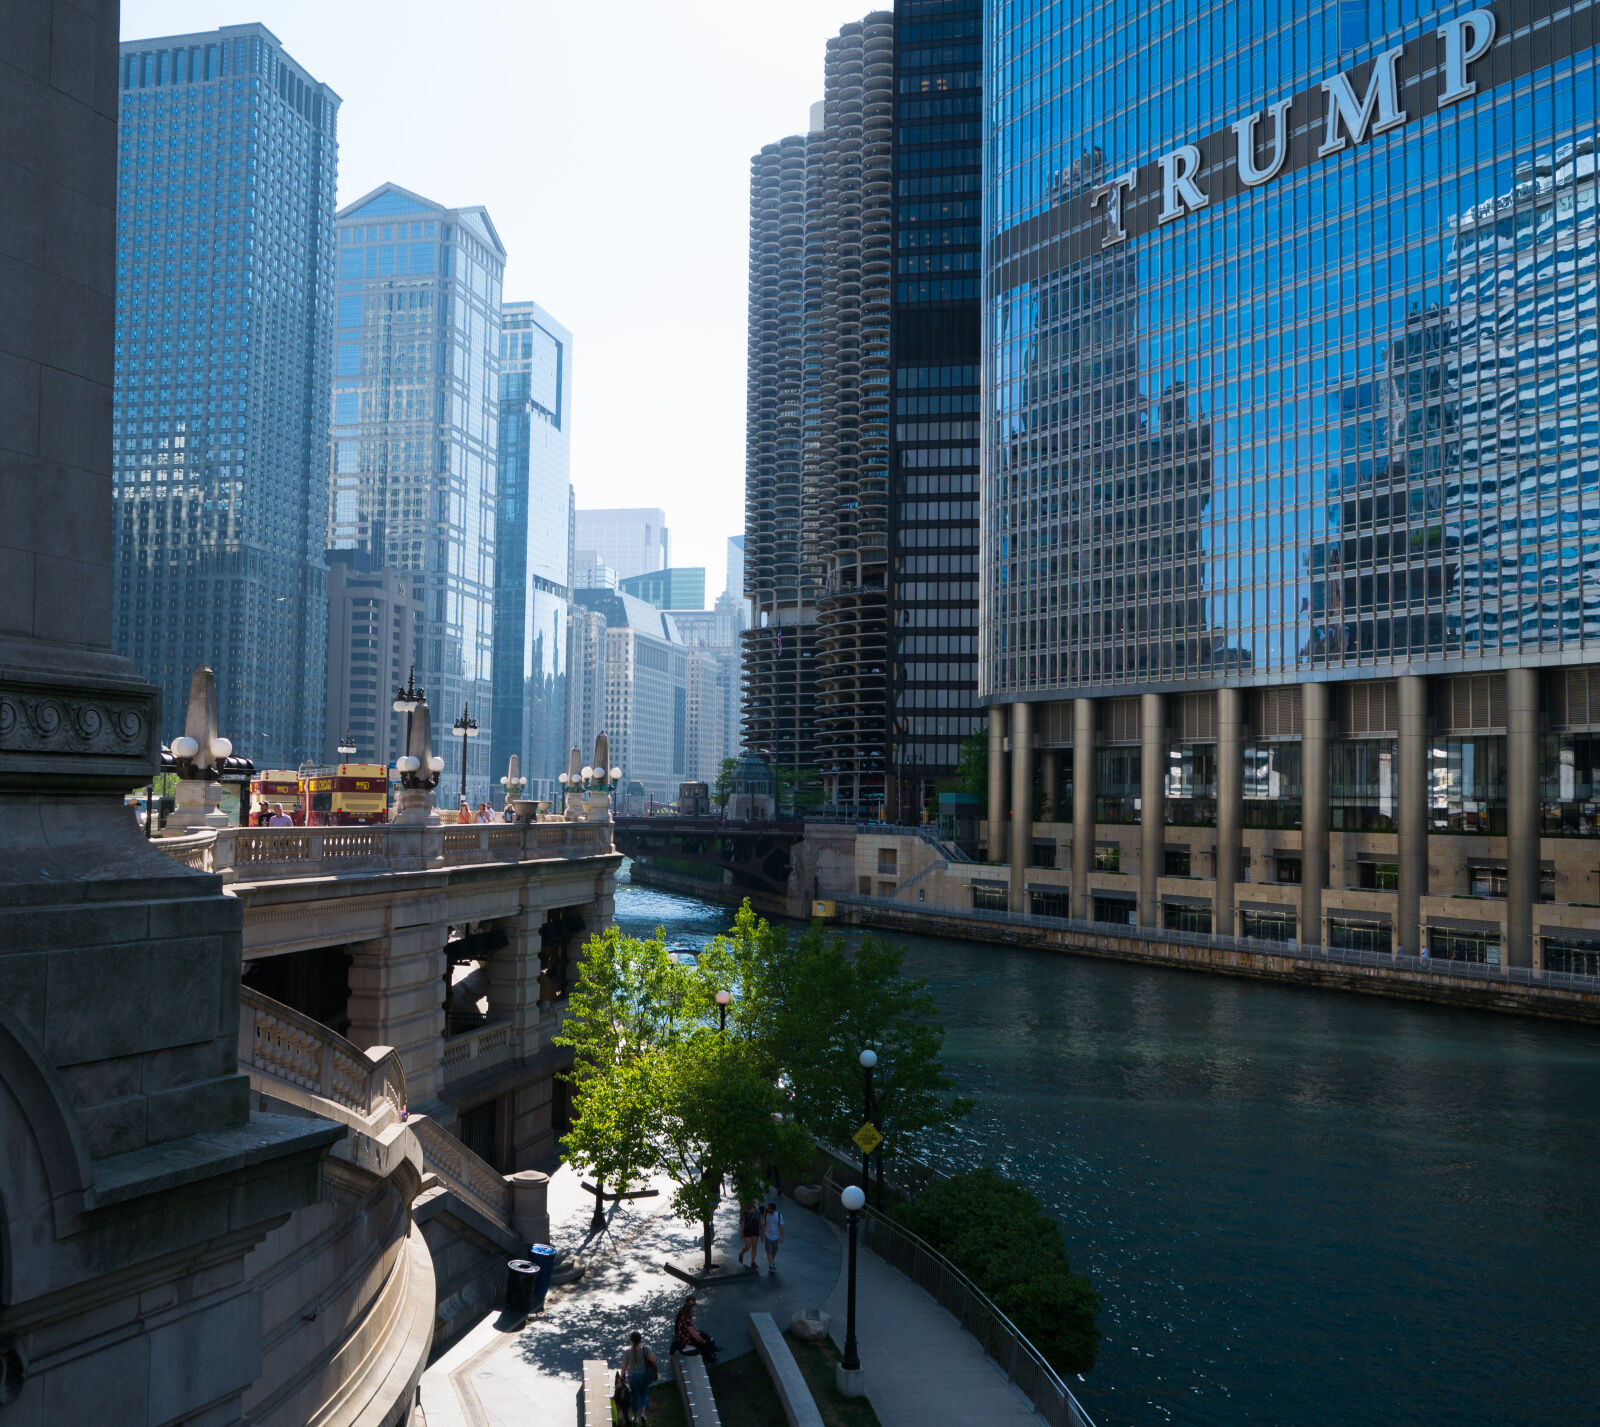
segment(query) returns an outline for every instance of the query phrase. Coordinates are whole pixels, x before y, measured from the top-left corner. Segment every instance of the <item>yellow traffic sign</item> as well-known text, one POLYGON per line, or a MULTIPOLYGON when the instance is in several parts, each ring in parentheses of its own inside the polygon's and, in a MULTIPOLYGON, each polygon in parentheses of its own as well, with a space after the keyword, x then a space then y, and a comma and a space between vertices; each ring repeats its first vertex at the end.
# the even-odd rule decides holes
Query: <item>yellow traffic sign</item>
POLYGON ((853 1136, 853 1141, 863 1154, 870 1154, 882 1143, 883 1137, 874 1125, 869 1122, 863 1124, 853 1136))

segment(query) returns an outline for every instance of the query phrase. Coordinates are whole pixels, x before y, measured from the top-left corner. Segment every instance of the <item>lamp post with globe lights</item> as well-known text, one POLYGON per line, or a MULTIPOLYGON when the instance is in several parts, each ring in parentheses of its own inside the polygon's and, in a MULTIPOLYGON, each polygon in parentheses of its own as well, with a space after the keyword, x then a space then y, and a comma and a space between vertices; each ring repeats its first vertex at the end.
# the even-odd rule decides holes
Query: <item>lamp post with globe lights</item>
POLYGON ((342 760, 346 761, 359 750, 353 734, 347 731, 337 745, 337 751, 340 755, 342 760))
POLYGON ((861 1368, 856 1332, 856 1299, 858 1218, 865 1204, 865 1194, 859 1186, 849 1185, 842 1191, 840 1201, 847 1217, 848 1252, 846 1333, 842 1356, 836 1376, 836 1385, 845 1396, 858 1397, 864 1394, 861 1378, 861 1368))
POLYGON ((171 824, 179 832, 197 831, 203 828, 227 826, 227 818, 219 806, 222 786, 217 776, 234 753, 231 741, 218 735, 214 672, 209 667, 200 666, 192 676, 184 734, 172 739, 168 747, 172 770, 179 778, 171 824))
POLYGON ((462 713, 455 722, 451 732, 462 740, 461 761, 460 798, 464 803, 467 798, 467 778, 468 740, 478 736, 479 728, 477 720, 471 716, 468 704, 464 701, 462 713))
POLYGON ((423 690, 415 685, 414 665, 409 668, 407 683, 398 687, 392 705, 394 712, 406 714, 406 722, 402 743, 402 755, 409 750, 412 716, 421 703, 425 702, 425 695, 423 690))
POLYGON ((725 988, 717 991, 715 995, 715 1000, 718 1007, 719 1017, 719 1031, 725 1032, 728 1006, 731 1000, 731 992, 725 988))
MULTIPOLYGON (((871 1048, 861 1050, 858 1058, 864 1074, 865 1124, 872 1125, 874 1116, 873 1071, 877 1064, 877 1055, 871 1048)), ((870 1152, 864 1150, 862 1154, 862 1168, 863 1184, 868 1183, 871 1157, 870 1152)), ((882 1208, 882 1195, 880 1184, 879 1207, 882 1208)))

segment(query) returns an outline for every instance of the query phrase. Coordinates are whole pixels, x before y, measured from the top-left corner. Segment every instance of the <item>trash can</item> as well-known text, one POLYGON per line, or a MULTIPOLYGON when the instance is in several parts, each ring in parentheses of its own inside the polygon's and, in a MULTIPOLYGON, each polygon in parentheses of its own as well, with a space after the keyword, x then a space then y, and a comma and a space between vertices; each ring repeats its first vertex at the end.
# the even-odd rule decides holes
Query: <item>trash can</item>
POLYGON ((529 1251, 532 1265, 536 1275, 532 1291, 531 1307, 535 1310, 542 1310, 548 1290, 551 1284, 556 1260, 556 1251, 552 1246, 545 1244, 532 1244, 529 1251))
MULTIPOLYGON (((539 1271, 535 1263, 528 1260, 513 1260, 508 1263, 508 1274, 505 1297, 505 1311, 509 1314, 526 1316, 534 1307, 535 1289, 539 1281, 539 1271)), ((539 1298, 542 1304, 542 1292, 539 1298)))

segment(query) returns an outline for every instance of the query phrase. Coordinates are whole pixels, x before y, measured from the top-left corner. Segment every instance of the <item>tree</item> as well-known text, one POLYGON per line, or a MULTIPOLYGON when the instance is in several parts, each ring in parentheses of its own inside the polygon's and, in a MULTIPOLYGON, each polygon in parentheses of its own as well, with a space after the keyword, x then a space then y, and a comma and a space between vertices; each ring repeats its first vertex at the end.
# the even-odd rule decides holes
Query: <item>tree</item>
POLYGON ((744 1201, 764 1187, 769 1166, 788 1173, 803 1167, 811 1155, 811 1138, 805 1129, 784 1117, 783 1097, 751 1044, 708 1026, 681 1040, 654 1059, 651 1091, 657 1115, 655 1138, 658 1166, 679 1185, 671 1202, 678 1217, 701 1225, 705 1269, 711 1269, 712 1223, 725 1180, 731 1180, 738 1197, 744 1201))
POLYGON ((713 788, 712 799, 720 807, 725 808, 731 796, 732 782, 738 764, 735 758, 725 758, 721 763, 713 788))
POLYGON ((846 1142, 863 1121, 864 1081, 858 1055, 866 1047, 876 1051, 874 1120, 885 1140, 880 1152, 889 1158, 909 1152, 920 1134, 948 1126, 971 1109, 970 1102, 950 1094, 954 1084, 939 1060, 944 1034, 926 983, 904 976, 902 952, 868 935, 852 949, 844 937, 815 924, 796 937, 758 918, 746 901, 729 935, 703 950, 696 973, 737 990, 729 1025, 763 1057, 763 1070, 786 1089, 790 1114, 815 1134, 846 1142))
MULTIPOLYGON (((627 935, 614 926, 587 943, 562 1030, 553 1043, 573 1050, 573 1067, 568 1077, 575 1089, 575 1118, 561 1146, 567 1162, 594 1175, 597 1189, 610 1182, 622 1190, 655 1168, 658 1156, 652 1141, 653 1058, 674 1040, 690 1016, 692 992, 687 971, 667 952, 663 930, 647 941, 627 935)), ((597 1197, 596 1220, 600 1219, 601 1202, 597 1197)))
POLYGON ((970 736, 960 744, 958 756, 958 781, 960 791, 978 799, 980 803, 987 797, 988 771, 988 735, 981 732, 970 736))

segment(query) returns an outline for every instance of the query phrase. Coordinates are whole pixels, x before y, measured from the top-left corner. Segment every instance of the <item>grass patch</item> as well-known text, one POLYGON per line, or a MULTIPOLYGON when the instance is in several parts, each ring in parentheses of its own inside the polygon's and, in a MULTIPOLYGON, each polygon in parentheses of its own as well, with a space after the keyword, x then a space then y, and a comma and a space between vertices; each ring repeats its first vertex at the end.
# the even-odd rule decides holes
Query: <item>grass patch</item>
POLYGON ((879 1427, 879 1420, 867 1398, 849 1398, 838 1391, 835 1372, 840 1355, 830 1338, 818 1343, 807 1343, 786 1332, 785 1337, 806 1381, 826 1427, 879 1427))
POLYGON ((728 1427, 787 1427, 787 1420, 764 1363, 753 1350, 709 1368, 708 1377, 721 1421, 728 1427))

